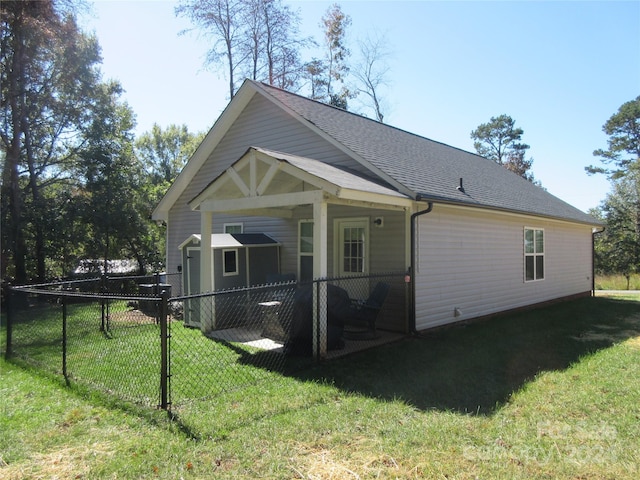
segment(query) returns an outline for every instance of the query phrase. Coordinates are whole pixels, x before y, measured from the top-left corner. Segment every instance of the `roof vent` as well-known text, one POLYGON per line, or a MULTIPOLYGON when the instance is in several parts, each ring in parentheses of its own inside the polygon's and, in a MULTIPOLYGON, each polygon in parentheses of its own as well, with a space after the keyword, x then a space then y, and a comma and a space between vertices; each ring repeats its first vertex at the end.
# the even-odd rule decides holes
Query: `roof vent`
POLYGON ((459 180, 459 186, 456 187, 457 190, 463 193, 465 193, 465 191, 463 185, 463 180, 462 176, 459 180))

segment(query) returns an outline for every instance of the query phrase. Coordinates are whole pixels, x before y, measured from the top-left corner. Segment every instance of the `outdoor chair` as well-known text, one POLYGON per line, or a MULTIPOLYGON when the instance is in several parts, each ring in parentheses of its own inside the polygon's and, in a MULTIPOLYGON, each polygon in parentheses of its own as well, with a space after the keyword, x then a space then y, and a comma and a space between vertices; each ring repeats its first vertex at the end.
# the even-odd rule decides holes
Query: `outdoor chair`
POLYGON ((378 315, 383 306, 390 289, 390 284, 383 282, 378 282, 369 296, 366 300, 352 300, 352 304, 350 310, 350 315, 345 319, 344 332, 344 339, 357 340, 373 339, 377 338, 376 323, 378 315))

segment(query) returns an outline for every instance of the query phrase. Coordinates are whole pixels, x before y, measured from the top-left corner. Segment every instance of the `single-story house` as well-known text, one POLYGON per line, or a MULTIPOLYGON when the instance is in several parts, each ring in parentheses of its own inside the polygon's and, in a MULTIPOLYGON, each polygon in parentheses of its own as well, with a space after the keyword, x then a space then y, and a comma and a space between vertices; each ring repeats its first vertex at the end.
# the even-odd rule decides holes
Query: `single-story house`
POLYGON ((593 288, 593 231, 600 226, 595 219, 499 165, 479 156, 259 82, 245 81, 152 214, 156 220, 167 222, 167 270, 175 271, 184 266, 183 253, 179 247, 196 235, 200 244, 198 290, 204 292, 217 289, 215 270, 223 267, 214 261, 213 234, 248 233, 269 235, 279 246, 279 271, 303 280, 399 271, 406 272, 413 293, 405 318, 396 325, 397 330, 422 330, 554 300, 590 294, 593 288))

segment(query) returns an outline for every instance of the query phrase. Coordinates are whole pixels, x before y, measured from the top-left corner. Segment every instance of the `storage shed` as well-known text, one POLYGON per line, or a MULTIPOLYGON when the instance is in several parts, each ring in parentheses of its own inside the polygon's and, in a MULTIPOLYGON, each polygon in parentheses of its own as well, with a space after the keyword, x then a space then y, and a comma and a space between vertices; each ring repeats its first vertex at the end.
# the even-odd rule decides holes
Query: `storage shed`
MULTIPOLYGON (((248 286, 267 284, 269 276, 280 273, 279 243, 269 236, 262 233, 244 233, 240 234, 211 234, 211 243, 213 262, 213 269, 212 290, 222 290, 248 286)), ((200 282, 200 268, 201 238, 200 234, 191 234, 179 247, 181 252, 183 283, 187 295, 201 293, 200 282)), ((199 326, 199 316, 196 309, 185 306, 185 324, 191 326, 199 326)))
MULTIPOLYGON (((279 266, 279 243, 269 236, 261 233, 255 234, 212 234, 212 243, 214 270, 213 275, 213 290, 220 290, 232 288, 265 284, 269 275, 280 273, 279 266)), ((201 235, 193 234, 179 246, 182 255, 183 279, 187 294, 200 293, 200 249, 201 235)))

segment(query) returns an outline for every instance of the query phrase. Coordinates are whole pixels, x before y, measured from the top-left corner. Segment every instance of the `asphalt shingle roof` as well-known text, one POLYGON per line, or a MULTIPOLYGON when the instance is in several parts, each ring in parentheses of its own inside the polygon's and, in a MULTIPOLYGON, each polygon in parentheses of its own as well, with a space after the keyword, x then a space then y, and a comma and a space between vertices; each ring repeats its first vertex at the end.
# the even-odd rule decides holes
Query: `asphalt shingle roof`
POLYGON ((405 196, 391 189, 355 174, 317 160, 258 147, 251 147, 257 150, 311 174, 324 179, 337 186, 343 188, 370 192, 393 196, 403 197, 405 196))
POLYGON ((597 220, 494 162, 469 152, 410 133, 406 131, 282 90, 266 85, 253 82, 256 87, 272 97, 361 158, 426 200, 441 201, 539 215, 597 225, 597 220), (460 178, 463 179, 464 192, 459 190, 460 178))

